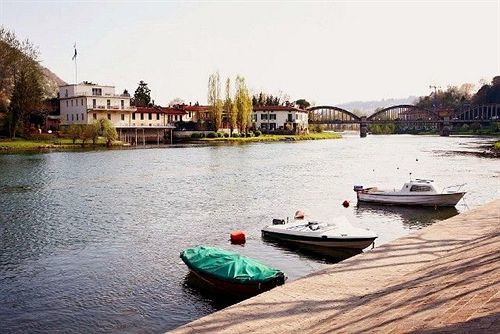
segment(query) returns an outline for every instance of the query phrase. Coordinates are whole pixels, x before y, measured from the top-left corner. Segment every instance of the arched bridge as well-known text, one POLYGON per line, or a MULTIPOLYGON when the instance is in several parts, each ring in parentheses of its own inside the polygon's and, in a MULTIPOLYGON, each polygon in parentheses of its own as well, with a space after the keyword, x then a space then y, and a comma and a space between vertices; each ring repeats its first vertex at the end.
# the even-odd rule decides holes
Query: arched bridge
POLYGON ((460 123, 488 122, 500 120, 500 104, 489 104, 487 105, 477 105, 463 106, 457 109, 437 110, 437 111, 419 107, 412 105, 397 105, 378 110, 368 116, 359 116, 345 109, 333 106, 317 106, 308 109, 309 113, 309 123, 314 124, 343 124, 398 123, 402 124, 417 123, 433 123, 437 124, 460 123))

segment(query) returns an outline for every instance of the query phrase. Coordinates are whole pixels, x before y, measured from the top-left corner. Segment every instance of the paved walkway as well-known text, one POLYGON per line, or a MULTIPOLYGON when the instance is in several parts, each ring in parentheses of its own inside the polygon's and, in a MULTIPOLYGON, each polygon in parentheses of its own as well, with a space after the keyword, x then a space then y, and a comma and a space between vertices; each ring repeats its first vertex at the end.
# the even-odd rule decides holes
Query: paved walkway
POLYGON ((440 222, 370 251, 353 257, 340 263, 247 300, 178 328, 174 333, 351 333, 381 332, 386 333, 500 333, 500 199, 479 208, 440 222))

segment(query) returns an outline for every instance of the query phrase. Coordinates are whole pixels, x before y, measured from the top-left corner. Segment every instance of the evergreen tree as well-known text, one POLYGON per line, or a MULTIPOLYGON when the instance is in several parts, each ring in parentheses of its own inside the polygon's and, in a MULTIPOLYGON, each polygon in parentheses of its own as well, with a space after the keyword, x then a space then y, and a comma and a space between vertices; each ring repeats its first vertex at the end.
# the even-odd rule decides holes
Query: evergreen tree
POLYGON ((151 93, 151 91, 147 85, 142 79, 138 84, 138 87, 135 92, 134 95, 133 102, 132 100, 133 105, 143 107, 148 106, 151 101, 150 91, 151 93))

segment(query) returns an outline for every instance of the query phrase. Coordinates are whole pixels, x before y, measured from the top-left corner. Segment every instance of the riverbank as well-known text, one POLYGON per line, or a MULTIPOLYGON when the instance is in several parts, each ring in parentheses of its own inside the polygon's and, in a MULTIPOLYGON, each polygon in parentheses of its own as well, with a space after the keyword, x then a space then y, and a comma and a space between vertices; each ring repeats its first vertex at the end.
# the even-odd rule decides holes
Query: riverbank
POLYGON ((267 333, 285 332, 289 333, 366 332, 419 332, 423 333, 440 332, 471 332, 498 333, 500 329, 499 298, 500 284, 498 280, 500 236, 497 231, 500 218, 500 200, 496 200, 478 208, 440 222, 411 234, 302 278, 175 329, 172 333, 225 333, 252 332, 267 333))
MULTIPOLYGON (((99 149, 106 149, 106 141, 101 137, 94 146, 91 141, 84 144, 78 139, 74 144, 71 138, 57 138, 46 140, 31 140, 18 138, 13 140, 0 140, 0 154, 27 153, 32 153, 54 151, 71 151, 99 149)), ((185 143, 195 143, 208 144, 212 142, 250 143, 255 142, 299 141, 309 140, 339 139, 343 137, 338 133, 325 132, 323 133, 313 133, 301 135, 262 135, 257 137, 203 138, 190 138, 179 142, 180 144, 185 143)), ((150 148, 151 145, 144 146, 142 145, 133 146, 116 140, 113 144, 114 148, 124 147, 125 148, 150 148)))
POLYGON ((249 137, 228 137, 204 138, 196 139, 193 141, 210 142, 264 142, 287 141, 317 140, 338 139, 342 138, 341 133, 329 132, 323 132, 321 133, 314 133, 295 135, 282 135, 264 134, 259 136, 249 137))

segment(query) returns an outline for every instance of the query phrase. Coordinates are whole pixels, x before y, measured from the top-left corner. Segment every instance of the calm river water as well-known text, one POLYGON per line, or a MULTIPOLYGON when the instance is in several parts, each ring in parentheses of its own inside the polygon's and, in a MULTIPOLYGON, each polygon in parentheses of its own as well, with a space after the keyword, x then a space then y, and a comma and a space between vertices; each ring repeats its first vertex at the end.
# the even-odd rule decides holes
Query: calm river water
POLYGON ((468 138, 413 136, 371 136, 363 139, 348 134, 344 139, 287 143, 267 143, 227 146, 190 147, 0 156, 0 332, 143 332, 160 333, 215 311, 224 305, 186 284, 187 269, 179 257, 179 251, 198 244, 218 246, 239 252, 281 269, 293 280, 322 268, 330 260, 277 246, 261 239, 260 229, 274 218, 290 217, 298 208, 315 218, 326 219, 345 214, 354 226, 368 228, 378 233, 377 246, 422 227, 463 212, 499 197, 500 164, 498 160, 446 151, 467 150, 492 140, 468 138), (400 186, 409 179, 410 171, 413 177, 433 178, 443 185, 466 183, 468 193, 455 209, 439 210, 349 206, 346 210, 340 204, 346 199, 355 204, 354 184, 400 186), (243 228, 247 234, 247 243, 243 247, 231 245, 228 240, 230 231, 243 228))

